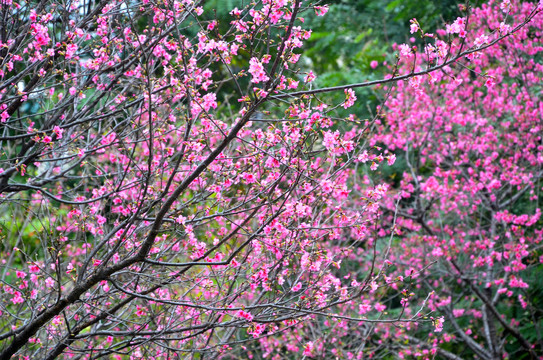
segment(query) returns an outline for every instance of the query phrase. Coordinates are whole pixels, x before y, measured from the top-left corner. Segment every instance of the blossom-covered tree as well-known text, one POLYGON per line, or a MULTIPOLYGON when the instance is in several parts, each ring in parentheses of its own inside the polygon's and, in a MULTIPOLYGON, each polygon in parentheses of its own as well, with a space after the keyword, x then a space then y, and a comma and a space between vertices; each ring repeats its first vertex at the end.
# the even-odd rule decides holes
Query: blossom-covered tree
MULTIPOLYGON (((449 296, 430 275, 442 274, 423 261, 416 249, 452 239, 451 221, 438 228, 438 216, 449 218, 447 211, 424 206, 411 211, 408 205, 434 203, 419 183, 429 183, 415 175, 417 190, 401 193, 389 206, 395 220, 392 228, 377 220, 387 184, 374 185, 360 173, 365 164, 373 171, 393 163, 398 149, 424 156, 416 140, 401 141, 428 130, 422 121, 411 124, 387 116, 387 124, 411 127, 390 140, 379 124, 384 107, 373 121, 362 121, 355 115, 339 116, 356 104, 355 88, 409 80, 417 106, 429 108, 439 85, 453 92, 479 88, 482 75, 498 85, 503 72, 500 39, 523 37, 541 9, 527 2, 521 11, 514 7, 499 27, 481 28, 482 16, 475 12, 467 27, 457 23, 444 38, 425 35, 428 46, 421 52, 401 45, 401 62, 385 80, 315 90, 313 72, 299 69, 300 49, 312 33, 304 27, 304 11, 325 15, 327 6, 300 0, 267 0, 232 9, 227 20, 205 12, 197 1, 88 1, 78 2, 11 0, 1 2, 0 95, 0 203, 3 241, 2 258, 0 358, 93 358, 136 359, 213 358, 233 356, 248 343, 267 355, 281 348, 271 349, 273 342, 308 356, 344 351, 332 341, 314 341, 306 329, 319 326, 345 330, 361 325, 366 338, 377 327, 389 325, 415 327, 426 322, 439 330, 442 326, 441 312, 457 325, 437 299, 449 296), (390 279, 389 265, 401 270, 406 262, 430 284, 420 283, 422 293, 431 288, 418 312, 413 312, 401 279, 390 279), (402 312, 393 316, 385 313, 387 295, 404 292, 402 312), (406 237, 413 245, 408 250, 396 245, 396 232, 418 231, 420 227, 432 231, 424 235, 406 237), (336 91, 346 94, 340 103, 325 103, 318 95, 336 91), (456 66, 472 66, 482 59, 473 80, 456 66), (463 87, 448 85, 446 76, 465 80, 463 87), (433 82, 420 81, 427 75, 433 82)), ((530 216, 518 227, 517 214, 503 212, 530 191, 535 180, 522 166, 511 176, 522 180, 517 184, 501 178, 505 192, 496 198, 500 205, 510 191, 511 200, 491 216, 516 228, 505 232, 506 225, 496 225, 512 245, 521 236, 530 252, 540 235, 530 229, 539 221, 530 216)), ((457 268, 457 280, 470 286, 472 298, 481 292, 462 258, 451 257, 444 248, 441 255, 457 268)), ((397 84, 385 105, 399 115, 411 108, 397 84)), ((483 103, 471 110, 463 92, 449 106, 473 114, 493 111, 483 103)), ((510 132, 496 128, 497 155, 508 159, 510 132)), ((515 48, 522 70, 529 63, 533 44, 515 48)), ((479 228, 461 229, 469 236, 491 237, 487 223, 479 220, 479 228)), ((527 74, 522 86, 528 94, 537 89, 537 75, 527 74)), ((428 153, 431 164, 447 164, 449 154, 428 153)), ((537 116, 524 109, 508 108, 512 116, 521 112, 527 125, 537 116)), ((522 281, 521 275, 492 274, 492 281, 522 281)), ((463 183, 440 201, 459 201, 463 183)), ((529 158, 521 157, 496 168, 489 177, 529 158)), ((477 176, 470 185, 484 184, 475 194, 486 194, 487 179, 477 176)), ((487 319, 499 319, 482 295, 487 319)), ((503 95, 509 107, 523 100, 503 95)), ((453 129, 431 136, 433 142, 451 133, 453 129)), ((420 171, 408 153, 410 172, 420 171)), ((504 130, 526 131, 512 124, 504 130)), ((473 215, 458 209, 457 216, 473 215)), ((435 184, 444 179, 434 173, 435 184)), ((401 181, 408 188, 408 174, 401 181)), ((360 341, 358 354, 365 353, 360 341)))
MULTIPOLYGON (((357 269, 374 274, 370 284, 371 290, 356 301, 341 306, 342 319, 334 321, 313 321, 281 338, 261 339, 262 347, 272 354, 280 344, 308 344, 304 349, 307 355, 320 358, 351 358, 462 359, 539 358, 543 355, 541 277, 543 268, 541 202, 543 153, 541 80, 543 73, 541 64, 543 19, 539 16, 513 36, 436 72, 415 77, 381 89, 389 95, 379 113, 369 140, 369 146, 388 149, 395 163, 392 168, 385 167, 376 172, 369 167, 361 171, 358 193, 364 199, 382 197, 382 220, 373 224, 364 244, 344 260, 345 277, 358 280, 357 269), (433 326, 412 322, 389 324, 386 316, 396 318, 431 319, 433 326), (375 263, 382 264, 378 272, 368 269, 375 263)), ((458 36, 454 43, 438 42, 425 44, 425 40, 435 36, 425 32, 415 18, 411 21, 412 43, 423 44, 423 54, 416 54, 410 44, 395 45, 400 54, 399 73, 422 71, 439 56, 470 46, 486 47, 501 34, 510 30, 510 24, 520 23, 534 12, 534 3, 487 2, 437 32, 439 38, 458 36)))
MULTIPOLYGON (((536 358, 543 354, 541 301, 543 260, 543 238, 540 195, 543 184, 542 100, 541 93, 543 20, 539 15, 530 25, 485 51, 467 56, 467 61, 449 66, 424 78, 413 78, 407 83, 396 83, 384 109, 385 114, 371 142, 383 144, 403 160, 403 168, 390 185, 396 190, 386 206, 389 214, 396 213, 397 240, 388 258, 396 267, 389 275, 393 278, 409 279, 412 296, 428 296, 426 306, 444 316, 444 334, 423 341, 415 336, 416 331, 401 331, 418 350, 403 349, 398 352, 406 356, 421 350, 440 347, 463 357, 487 359, 512 358, 536 358)), ((519 22, 534 11, 534 3, 488 2, 465 18, 458 18, 441 33, 458 33, 465 45, 483 46, 493 40, 491 35, 509 31, 509 21, 519 22)), ((437 50, 430 44, 423 49, 430 60, 437 50)), ((417 26, 415 33, 425 36, 417 26)))

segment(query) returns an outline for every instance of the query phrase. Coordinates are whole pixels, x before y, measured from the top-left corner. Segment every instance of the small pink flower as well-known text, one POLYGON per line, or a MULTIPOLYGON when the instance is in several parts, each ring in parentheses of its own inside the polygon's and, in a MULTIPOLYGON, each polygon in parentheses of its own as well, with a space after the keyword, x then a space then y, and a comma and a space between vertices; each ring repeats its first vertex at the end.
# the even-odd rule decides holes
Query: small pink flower
POLYGON ((102 225, 106 223, 107 219, 105 217, 98 215, 97 216, 97 223, 100 225, 102 225))
POLYGON ((3 123, 7 121, 7 120, 10 116, 8 112, 7 111, 3 111, 0 115, 0 121, 3 123))
POLYGON ((500 32, 505 33, 509 32, 511 28, 510 25, 507 24, 503 22, 501 22, 499 26, 499 28, 500 32))
POLYGON ((304 82, 309 83, 315 80, 316 79, 316 75, 311 71, 309 71, 306 76, 304 80, 304 82))
POLYGON ((264 324, 256 324, 252 327, 253 328, 247 331, 247 332, 255 338, 259 337, 264 331, 266 327, 266 325, 264 324))
POLYGON ((66 46, 66 50, 65 55, 66 59, 70 59, 73 58, 78 49, 78 48, 77 44, 69 44, 66 46))
POLYGON ((207 30, 211 31, 216 27, 217 23, 216 21, 211 21, 207 26, 207 30))
POLYGON ((456 317, 460 317, 464 314, 465 310, 463 309, 453 309, 453 315, 456 317))
POLYGON ((64 131, 64 129, 63 129, 58 126, 54 126, 53 131, 56 134, 57 138, 57 139, 61 139, 64 131))
POLYGON ((378 61, 374 60, 372 62, 371 60, 370 66, 373 70, 374 69, 378 67, 378 61))
POLYGON ((269 78, 266 73, 262 64, 257 58, 254 57, 250 59, 250 66, 248 71, 253 77, 251 81, 256 84, 261 82, 265 82, 269 80, 269 78))
POLYGON ((137 307, 136 315, 139 317, 146 315, 145 309, 142 307, 138 305, 137 305, 136 309, 137 307))
POLYGON ((396 155, 394 154, 392 154, 387 157, 387 162, 389 166, 394 164, 396 160, 396 155))
POLYGON ((325 6, 315 6, 314 9, 317 16, 323 16, 327 13, 329 9, 328 5, 323 5, 325 6))
POLYGON ((70 274, 74 269, 73 265, 71 264, 73 263, 70 263, 67 265, 66 274, 70 274))
POLYGON ((314 344, 314 343, 310 341, 311 342, 306 343, 306 344, 304 347, 303 355, 306 356, 312 357, 313 356, 314 344))
POLYGON ((343 102, 343 107, 346 109, 354 105, 354 104, 357 99, 357 98, 354 91, 351 89, 346 89, 345 91, 346 99, 344 103, 343 102))
POLYGON ((482 35, 475 39, 474 44, 476 47, 480 47, 488 43, 489 41, 489 37, 485 35, 482 35))
POLYGON ((488 78, 485 82, 485 86, 488 88, 492 88, 495 84, 494 80, 490 78, 488 78))
POLYGON ((244 173, 243 176, 244 179, 248 184, 255 183, 257 180, 253 173, 244 173))
POLYGON ((49 277, 45 280, 45 284, 47 288, 53 288, 55 285, 55 280, 49 277))
POLYGON ((401 44, 400 46, 399 44, 400 55, 403 57, 409 58, 413 56, 411 49, 408 44, 401 44))
POLYGON ((20 292, 16 291, 13 295, 12 299, 11 297, 11 302, 14 304, 19 304, 24 302, 24 299, 22 297, 20 292))
POLYGON ((243 310, 239 310, 236 314, 237 316, 245 319, 249 321, 252 321, 253 319, 253 315, 248 312, 247 312, 243 310))
POLYGON ((442 317, 435 319, 434 322, 435 332, 441 332, 443 329, 444 319, 443 315, 442 317))

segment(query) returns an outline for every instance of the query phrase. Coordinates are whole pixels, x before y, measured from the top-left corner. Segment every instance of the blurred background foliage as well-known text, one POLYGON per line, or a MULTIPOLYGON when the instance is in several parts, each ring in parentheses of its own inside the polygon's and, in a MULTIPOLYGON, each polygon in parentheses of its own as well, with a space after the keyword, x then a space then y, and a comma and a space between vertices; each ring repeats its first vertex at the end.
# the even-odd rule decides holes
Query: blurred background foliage
MULTIPOLYGON (((414 1, 392 0, 334 0, 323 2, 330 5, 329 11, 325 17, 318 17, 313 13, 307 13, 305 25, 312 30, 312 36, 306 44, 304 53, 305 65, 318 75, 317 86, 324 87, 355 83, 382 78, 388 71, 386 65, 395 62, 395 55, 391 45, 395 43, 409 43, 411 36, 409 32, 410 20, 416 18, 426 32, 434 32, 446 22, 451 22, 462 14, 456 0, 426 0, 414 1), (375 61, 379 64, 374 68, 370 65, 375 61)), ((372 118, 376 106, 384 100, 370 88, 356 89, 358 100, 355 111, 359 118, 372 118)), ((334 94, 339 97, 344 94, 334 94)))

